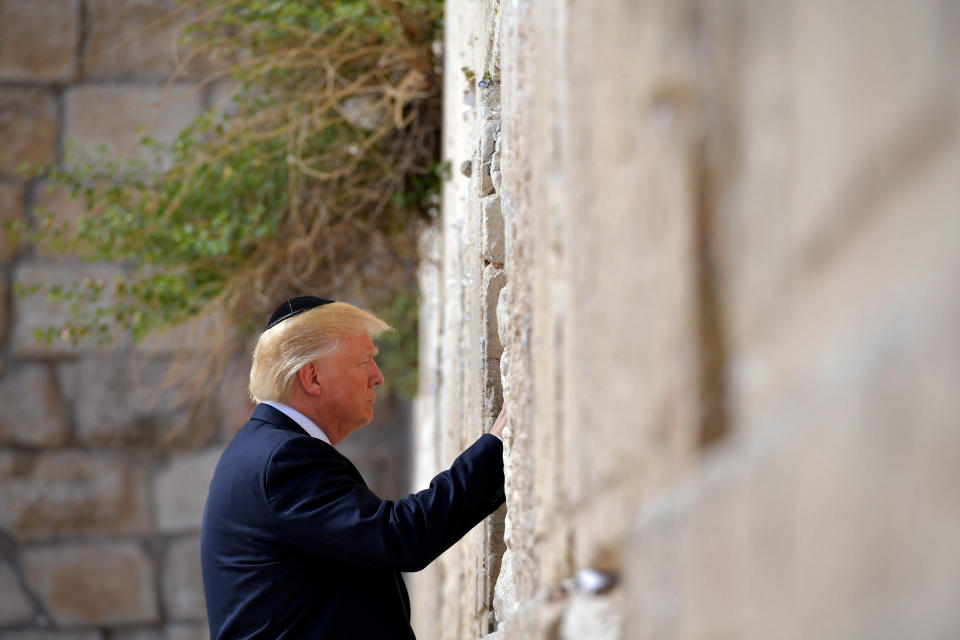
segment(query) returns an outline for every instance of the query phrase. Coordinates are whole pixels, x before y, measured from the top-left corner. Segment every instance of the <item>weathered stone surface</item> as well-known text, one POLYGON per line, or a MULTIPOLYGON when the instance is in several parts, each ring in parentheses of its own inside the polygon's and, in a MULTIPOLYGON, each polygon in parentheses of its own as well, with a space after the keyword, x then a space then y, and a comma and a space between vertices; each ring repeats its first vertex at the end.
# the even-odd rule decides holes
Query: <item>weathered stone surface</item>
POLYGON ((502 345, 509 335, 510 301, 511 288, 508 282, 501 289, 498 296, 496 307, 496 323, 498 335, 497 334, 498 341, 502 345))
MULTIPOLYGON (((0 274, 0 340, 5 339, 9 325, 10 309, 10 305, 8 302, 8 295, 9 287, 7 278, 0 274)), ((0 360, 0 376, 5 372, 5 366, 2 360, 0 360)))
POLYGON ((497 640, 517 640, 534 638, 539 639, 554 639, 559 638, 559 628, 564 612, 565 600, 550 600, 541 595, 535 598, 525 600, 521 606, 517 608, 509 618, 500 622, 496 636, 497 640))
MULTIPOLYGON (((538 638, 849 638, 954 637, 960 632, 958 558, 951 541, 960 537, 957 425, 960 351, 960 242, 957 54, 960 10, 935 0, 867 6, 861 2, 779 0, 771 3, 645 2, 566 3, 560 12, 548 3, 451 1, 445 25, 444 155, 458 162, 472 155, 472 171, 444 182, 440 284, 424 291, 423 315, 435 336, 425 357, 432 385, 422 390, 421 472, 468 440, 483 398, 480 320, 490 308, 473 255, 495 263, 483 244, 485 195, 495 190, 503 209, 504 265, 509 282, 497 307, 504 392, 512 420, 505 439, 509 547, 497 583, 498 640, 538 638), (599 598, 563 594, 562 579, 587 566, 618 571, 625 586, 599 598), (501 80, 502 104, 487 87, 464 89, 460 69, 501 80), (637 541, 625 539, 638 509, 643 515, 637 541)), ((417 615, 418 635, 446 640, 475 635, 475 612, 484 605, 485 549, 467 538, 439 561, 438 575, 418 582, 412 600, 429 602, 417 615)))
POLYGON ((155 480, 155 506, 158 526, 161 531, 190 531, 199 530, 210 481, 221 452, 218 448, 199 453, 178 454, 172 457, 168 465, 159 472, 155 480))
POLYGON ((624 637, 622 593, 616 593, 606 596, 590 596, 578 595, 572 598, 567 605, 560 627, 559 639, 564 640, 578 640, 586 638, 593 640, 620 640, 624 637))
MULTIPOLYGON (((488 79, 486 86, 479 86, 480 106, 480 114, 486 117, 495 119, 500 114, 501 106, 501 98, 500 83, 495 80, 488 79)), ((500 126, 500 120, 495 120, 496 125, 495 130, 499 130, 500 126)))
POLYGON ((222 317, 206 315, 190 318, 174 325, 149 334, 136 343, 136 352, 145 356, 164 357, 175 361, 177 370, 186 374, 197 369, 196 362, 176 357, 192 353, 202 353, 205 347, 213 340, 231 330, 229 323, 222 317))
POLYGON ((149 628, 144 628, 119 631, 111 636, 116 640, 165 640, 165 629, 151 627, 149 628))
POLYGON ((15 571, 6 561, 0 559, 0 602, 0 626, 7 625, 14 625, 28 621, 33 614, 34 608, 32 603, 22 587, 15 571))
MULTIPOLYGON (((24 196, 24 191, 22 186, 18 184, 0 184, 0 223, 7 222, 18 222, 22 225, 26 221, 23 208, 24 196)), ((16 253, 19 246, 19 242, 13 233, 0 227, 0 263, 8 262, 16 253)))
POLYGON ((162 577, 163 581, 162 591, 166 610, 169 616, 176 620, 202 619, 205 615, 205 603, 200 562, 200 539, 198 535, 171 542, 167 549, 162 577))
POLYGON ((3 143, 0 147, 0 174, 16 175, 20 163, 27 163, 33 166, 51 163, 55 158, 55 148, 58 129, 56 102, 54 95, 51 91, 40 89, 3 88, 0 92, 0 139, 3 143))
POLYGON ((20 364, 0 378, 0 406, 5 407, 0 417, 0 445, 9 444, 36 446, 56 446, 64 444, 69 436, 69 418, 67 408, 62 399, 53 374, 47 364, 20 364))
POLYGON ((476 557, 477 561, 476 574, 477 580, 476 591, 477 601, 475 606, 481 615, 481 632, 489 631, 492 622, 496 619, 493 609, 494 587, 500 571, 501 561, 505 548, 503 539, 504 527, 505 506, 501 506, 496 512, 482 522, 480 526, 480 549, 476 557))
POLYGON ((168 625, 165 629, 165 633, 164 640, 209 640, 209 627, 204 623, 198 624, 174 624, 168 625))
POLYGON ((483 339, 481 343, 481 352, 484 358, 499 359, 503 351, 503 347, 500 341, 497 319, 497 311, 501 291, 508 281, 505 272, 491 263, 484 268, 481 286, 482 301, 481 320, 483 328, 483 339))
POLYGON ((219 400, 219 405, 218 409, 221 420, 220 429, 220 440, 229 440, 248 420, 255 406, 250 399, 248 390, 250 365, 249 359, 245 356, 232 360, 225 368, 218 392, 219 400))
POLYGON ((45 631, 35 630, 13 631, 4 631, 0 630, 0 640, 102 640, 103 636, 97 631, 45 631))
POLYGON ((47 539, 64 534, 122 533, 146 531, 150 521, 146 491, 146 471, 134 461, 127 461, 112 457, 75 452, 71 453, 46 453, 40 456, 12 452, 0 466, 0 527, 24 541, 47 539))
POLYGON ((504 222, 501 210, 501 204, 499 196, 493 195, 481 199, 482 231, 481 246, 483 259, 502 266, 505 259, 504 222))
POLYGON ((176 12, 175 4, 168 0, 90 0, 88 17, 90 28, 84 62, 86 75, 92 77, 115 76, 152 76, 165 78, 174 71, 177 61, 184 61, 184 53, 178 45, 178 35, 185 18, 181 12, 176 12))
POLYGON ((483 364, 482 412, 484 416, 495 417, 503 403, 503 393, 501 381, 500 360, 492 358, 487 358, 483 364))
POLYGON ((519 605, 517 597, 513 571, 512 553, 508 547, 504 552, 501 558, 498 577, 495 583, 492 603, 496 619, 502 622, 511 617, 519 605))
MULTIPOLYGON (((39 229, 46 229, 52 232, 61 231, 67 238, 72 237, 78 222, 86 215, 86 204, 82 198, 72 198, 68 189, 64 187, 52 187, 48 185, 41 185, 36 192, 33 213, 34 220, 39 229)), ((36 251, 38 256, 47 257, 55 256, 59 258, 63 253, 48 251, 38 247, 36 251)))
MULTIPOLYGON (((11 346, 12 355, 22 358, 70 356, 95 353, 102 354, 107 350, 93 338, 85 338, 75 345, 66 340, 56 339, 50 344, 37 341, 34 334, 36 330, 44 331, 51 327, 62 327, 69 316, 67 305, 62 302, 49 302, 44 295, 51 286, 58 285, 67 290, 80 291, 86 280, 110 283, 123 272, 115 268, 81 263, 62 268, 53 265, 21 261, 14 273, 14 282, 26 290, 39 286, 39 293, 14 297, 14 319, 11 346)), ((110 348, 117 349, 129 345, 131 340, 126 334, 116 336, 110 348)), ((100 304, 108 303, 105 297, 100 304)))
POLYGON ((34 0, 4 0, 0 5, 0 80, 11 80, 56 81, 73 79, 75 72, 75 62, 80 36, 80 0, 59 0, 55 2, 41 2, 34 0))
POLYGON ((500 165, 501 163, 501 155, 499 151, 495 151, 495 152, 491 159, 490 169, 491 181, 495 193, 500 194, 502 191, 502 170, 500 165))
POLYGON ((499 135, 501 124, 499 120, 485 120, 481 126, 479 156, 480 164, 489 164, 495 149, 497 137, 499 135))
POLYGON ((97 626, 156 621, 158 617, 153 571, 150 560, 141 547, 134 543, 79 543, 48 548, 29 549, 24 552, 25 571, 30 584, 42 600, 48 612, 58 624, 97 626))
POLYGON ((484 163, 479 166, 479 171, 477 177, 478 188, 480 197, 484 197, 492 195, 496 192, 492 180, 490 164, 488 163, 484 163))
POLYGON ((161 142, 170 142, 201 110, 201 93, 175 85, 171 90, 150 87, 92 86, 69 89, 65 95, 65 138, 71 145, 69 162, 73 164, 79 159, 96 155, 98 146, 105 145, 112 153, 149 162, 157 161, 162 166, 167 166, 171 160, 166 156, 157 157, 153 150, 141 147, 138 143, 145 134, 161 142))
POLYGON ((77 437, 81 442, 103 446, 147 446, 163 444, 172 431, 184 424, 188 414, 183 396, 166 379, 170 364, 168 360, 155 360, 135 352, 110 358, 96 358, 91 356, 75 362, 58 365, 57 373, 65 395, 73 403, 75 424, 77 437))
POLYGON ((209 640, 209 633, 207 625, 203 623, 198 624, 180 623, 166 625, 161 628, 135 629, 114 632, 112 636, 113 640, 209 640))

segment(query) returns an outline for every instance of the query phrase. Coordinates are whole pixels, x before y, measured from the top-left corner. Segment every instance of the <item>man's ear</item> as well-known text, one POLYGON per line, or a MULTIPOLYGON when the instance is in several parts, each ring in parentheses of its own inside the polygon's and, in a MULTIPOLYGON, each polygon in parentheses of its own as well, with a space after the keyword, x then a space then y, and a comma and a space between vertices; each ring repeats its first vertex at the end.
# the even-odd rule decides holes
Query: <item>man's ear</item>
POLYGON ((319 395, 322 389, 320 368, 316 362, 311 362, 301 367, 297 372, 297 377, 302 389, 309 395, 319 395))

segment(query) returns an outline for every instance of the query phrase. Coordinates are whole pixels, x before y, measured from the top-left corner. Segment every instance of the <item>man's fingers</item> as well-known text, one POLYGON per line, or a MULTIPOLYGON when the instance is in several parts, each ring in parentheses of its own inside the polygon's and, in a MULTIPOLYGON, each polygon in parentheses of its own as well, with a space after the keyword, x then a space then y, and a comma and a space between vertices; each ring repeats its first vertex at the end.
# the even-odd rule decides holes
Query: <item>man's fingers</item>
POLYGON ((492 427, 490 432, 496 435, 502 435, 502 432, 508 422, 508 418, 506 404, 504 404, 492 427))

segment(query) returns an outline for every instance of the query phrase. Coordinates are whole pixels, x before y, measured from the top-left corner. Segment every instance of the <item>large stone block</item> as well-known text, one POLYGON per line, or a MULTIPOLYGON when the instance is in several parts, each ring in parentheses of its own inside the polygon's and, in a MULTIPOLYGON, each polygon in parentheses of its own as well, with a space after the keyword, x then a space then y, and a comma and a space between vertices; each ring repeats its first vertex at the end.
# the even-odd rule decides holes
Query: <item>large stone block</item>
POLYGON ((481 350, 483 357, 499 359, 503 352, 498 325, 498 306, 501 292, 508 281, 505 272, 491 264, 485 267, 482 275, 481 292, 482 297, 481 320, 483 327, 481 350))
MULTIPOLYGON (((473 354, 473 320, 485 311, 473 272, 460 257, 472 252, 488 188, 483 161, 490 157, 490 181, 502 198, 513 313, 500 325, 509 358, 501 361, 517 434, 506 437, 509 508, 516 534, 502 571, 501 638, 622 637, 613 624, 624 610, 639 610, 631 638, 956 637, 957 525, 956 405, 957 371, 957 121, 957 8, 935 0, 886 4, 864 12, 864 3, 821 0, 730 5, 704 2, 642 3, 614 0, 599 11, 582 1, 556 13, 544 3, 451 3, 446 33, 445 153, 458 161, 474 149, 472 183, 457 175, 444 185, 444 288, 424 297, 424 309, 443 308, 442 378, 428 393, 448 424, 467 412, 479 361, 473 354), (566 564, 623 570, 631 598, 558 598, 567 613, 548 628, 534 622, 545 603, 531 602, 531 594, 548 592, 566 564), (498 145, 483 122, 489 105, 481 92, 477 109, 462 110, 459 68, 479 72, 503 70, 502 183, 496 180, 498 145), (671 504, 642 529, 643 548, 622 556, 628 522, 637 508, 662 498, 671 504), (486 54, 486 43, 502 43, 504 60, 486 54)), ((454 561, 424 595, 441 626, 435 637, 463 637, 464 602, 462 568, 454 561)), ((430 426, 420 440, 445 449, 458 428, 430 426)))
POLYGON ((97 631, 50 631, 28 630, 22 630, 18 631, 0 631, 0 640, 102 640, 102 635, 97 631))
POLYGON ((485 197, 481 200, 482 230, 481 247, 483 260, 502 266, 505 260, 504 221, 501 209, 500 197, 495 195, 485 197))
MULTIPOLYGON (((7 331, 9 325, 10 307, 8 300, 8 294, 9 288, 7 278, 0 274, 0 341, 6 337, 7 331)), ((0 360, 0 375, 4 372, 5 368, 2 360, 0 360)))
POLYGON ((0 445, 9 444, 36 446, 56 446, 64 444, 69 436, 69 416, 58 389, 52 372, 46 364, 22 364, 13 369, 0 379, 0 406, 5 407, 0 417, 0 445))
POLYGON ((172 542, 167 550, 165 565, 162 572, 163 586, 162 591, 167 615, 176 620, 204 619, 205 613, 205 602, 200 561, 200 539, 198 535, 172 542))
POLYGON ((481 406, 484 417, 493 417, 497 416, 503 403, 503 392, 501 380, 500 361, 493 358, 487 358, 483 362, 482 378, 483 382, 481 406))
POLYGON ((100 344, 92 337, 81 340, 75 345, 68 340, 57 338, 49 344, 36 340, 35 331, 44 331, 51 327, 61 327, 70 316, 67 303, 47 300, 46 293, 51 286, 59 286, 66 290, 78 291, 85 281, 109 283, 121 273, 118 269, 101 265, 78 263, 57 266, 21 261, 14 273, 14 285, 27 291, 35 287, 40 288, 38 293, 15 296, 14 302, 14 319, 11 343, 12 356, 23 358, 72 356, 84 354, 103 354, 108 348, 113 349, 127 346, 133 341, 125 334, 117 335, 109 346, 100 344))
POLYGON ((142 147, 139 143, 144 135, 148 135, 160 142, 169 143, 201 110, 200 92, 176 86, 168 90, 156 87, 95 86, 69 89, 65 95, 65 138, 71 146, 68 162, 71 166, 98 155, 98 148, 103 145, 113 154, 167 166, 170 159, 165 156, 157 157, 153 150, 142 147))
MULTIPOLYGON (((24 211, 24 191, 22 186, 18 184, 0 184, 0 223, 11 222, 25 222, 24 211)), ((15 235, 7 230, 0 228, 0 263, 6 263, 15 255, 19 246, 19 242, 15 235)))
POLYGON ((59 128, 56 103, 53 92, 41 89, 5 88, 0 91, 0 139, 3 143, 0 147, 0 174, 15 175, 20 164, 42 165, 54 162, 55 156, 56 140, 59 128))
POLYGON ((191 624, 182 623, 169 625, 165 628, 165 636, 164 640, 210 640, 209 629, 207 623, 191 624))
POLYGON ((249 359, 245 356, 233 360, 225 367, 218 392, 218 411, 221 418, 220 435, 221 439, 229 440, 248 420, 255 406, 249 397, 248 389, 250 365, 249 359))
MULTIPOLYGON (((633 13, 629 2, 619 1, 601 13, 580 6, 571 24, 587 55, 576 57, 573 74, 590 77, 590 90, 571 92, 569 108, 581 116, 575 126, 563 125, 563 163, 554 176, 541 176, 543 189, 553 191, 563 218, 557 267, 564 278, 551 310, 534 306, 534 314, 555 312, 562 321, 562 357, 551 361, 543 349, 532 349, 535 361, 544 362, 543 375, 563 378, 554 398, 542 398, 541 406, 560 401, 567 431, 589 426, 589 437, 569 437, 554 464, 566 464, 560 477, 569 480, 569 501, 579 512, 575 526, 589 526, 589 532, 574 536, 574 565, 604 568, 615 562, 628 520, 623 511, 639 501, 654 477, 680 468, 696 449, 701 425, 702 353, 701 342, 702 282, 698 238, 704 207, 698 173, 703 171, 696 151, 696 126, 686 93, 698 59, 688 56, 694 22, 679 18, 694 5, 675 10, 664 5, 642 5, 633 13), (659 67, 660 57, 644 55, 654 49, 673 63, 659 67), (638 38, 640 24, 656 24, 638 38), (575 176, 568 186, 553 181, 575 176), (604 113, 603 117, 581 117, 589 113, 604 113)), ((558 272, 547 267, 548 252, 535 268, 542 278, 534 298, 550 290, 558 272)), ((519 211, 526 216, 543 215, 535 192, 519 211)), ((551 438, 552 423, 538 423, 546 438, 551 438)), ((540 229, 535 229, 531 243, 539 243, 540 229)), ((553 225, 553 220, 543 216, 541 225, 553 225)))
MULTIPOLYGON (((35 193, 35 205, 32 212, 34 220, 39 229, 50 231, 59 231, 65 234, 67 238, 72 238, 77 225, 85 215, 87 210, 85 201, 81 198, 72 198, 68 188, 60 186, 42 185, 35 193)), ((34 249, 36 254, 43 257, 60 256, 60 253, 38 247, 34 249)))
POLYGON ((221 453, 221 449, 212 449, 204 452, 175 455, 167 466, 158 473, 155 483, 155 498, 158 528, 162 531, 199 531, 210 481, 221 453))
POLYGON ((0 5, 0 80, 58 81, 74 78, 76 65, 76 54, 80 37, 80 0, 58 0, 54 2, 39 2, 35 0, 4 0, 0 5))
POLYGON ((564 640, 578 640, 588 638, 592 640, 621 640, 624 636, 623 631, 622 594, 616 592, 610 595, 603 596, 577 595, 570 600, 564 613, 560 628, 559 639, 564 640))
POLYGON ((0 560, 0 603, 0 626, 13 625, 26 622, 32 617, 34 609, 33 605, 28 596, 24 592, 17 575, 12 566, 5 561, 0 560))
POLYGON ((182 11, 177 12, 174 3, 168 0, 90 0, 88 21, 90 26, 84 62, 85 75, 93 77, 133 75, 167 77, 174 70, 177 57, 177 43, 179 31, 184 22, 182 11))
POLYGON ((110 637, 114 640, 209 640, 209 631, 206 623, 176 623, 157 628, 155 627, 117 631, 110 637))
POLYGON ((480 547, 477 556, 477 610, 487 614, 488 622, 494 617, 493 605, 495 585, 500 573, 502 559, 506 550, 504 540, 504 531, 506 507, 504 504, 480 524, 480 547))
POLYGON ((544 594, 535 598, 524 601, 521 606, 516 609, 511 616, 500 622, 495 638, 497 640, 560 640, 559 630, 567 603, 566 599, 547 599, 544 594))
POLYGON ((79 543, 48 548, 29 549, 24 552, 25 569, 28 580, 57 624, 64 625, 83 625, 98 626, 158 621, 157 599, 154 587, 154 572, 149 558, 140 546, 134 543, 79 543))
POLYGON ((173 431, 186 423, 188 412, 183 395, 166 379, 170 364, 168 360, 152 360, 134 353, 110 358, 87 357, 79 361, 58 365, 58 374, 64 393, 73 404, 77 437, 81 442, 102 446, 153 446, 166 443, 173 431))
POLYGON ((66 534, 119 533, 141 532, 147 530, 150 520, 146 490, 146 472, 134 462, 106 456, 81 453, 48 453, 40 456, 21 453, 8 453, 0 462, 0 527, 24 541, 47 539, 66 534))

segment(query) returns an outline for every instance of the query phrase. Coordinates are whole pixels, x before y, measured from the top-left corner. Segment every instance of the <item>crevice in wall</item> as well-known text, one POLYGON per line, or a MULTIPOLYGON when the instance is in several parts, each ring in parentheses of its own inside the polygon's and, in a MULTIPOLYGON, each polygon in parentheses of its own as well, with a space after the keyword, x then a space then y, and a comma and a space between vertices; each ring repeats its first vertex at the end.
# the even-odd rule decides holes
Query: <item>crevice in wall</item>
POLYGON ((83 80, 86 73, 86 53, 90 30, 90 9, 88 5, 88 0, 80 0, 79 5, 79 36, 77 41, 77 45, 75 65, 75 75, 78 80, 83 80))
POLYGON ((726 373, 729 346, 722 310, 718 284, 719 276, 716 252, 716 227, 717 177, 710 164, 707 151, 707 141, 702 138, 693 143, 690 163, 691 171, 690 181, 694 198, 694 228, 693 248, 695 267, 699 355, 699 368, 700 416, 698 440, 701 447, 711 446, 726 437, 731 429, 726 400, 728 383, 726 373))
POLYGON ((16 539, 6 531, 0 530, 0 561, 7 564, 13 572, 21 592, 29 602, 33 612, 32 616, 33 622, 45 622, 51 619, 44 606, 42 599, 33 591, 24 575, 20 554, 20 548, 16 539))

